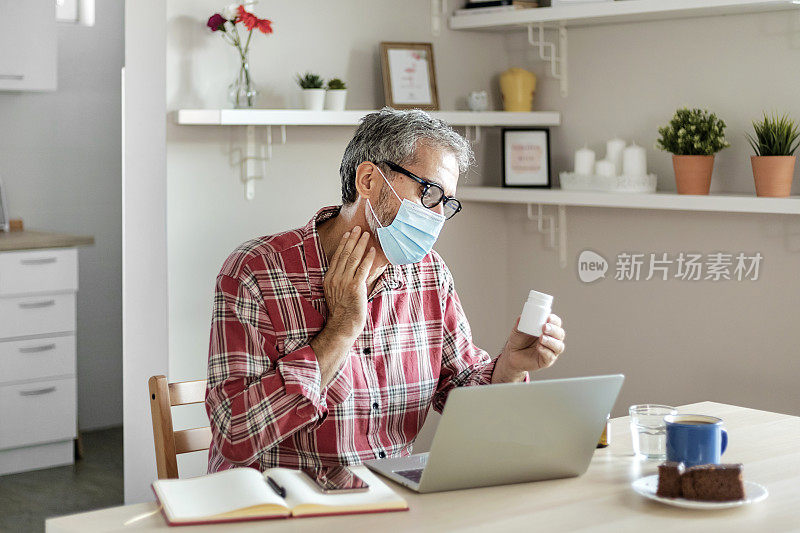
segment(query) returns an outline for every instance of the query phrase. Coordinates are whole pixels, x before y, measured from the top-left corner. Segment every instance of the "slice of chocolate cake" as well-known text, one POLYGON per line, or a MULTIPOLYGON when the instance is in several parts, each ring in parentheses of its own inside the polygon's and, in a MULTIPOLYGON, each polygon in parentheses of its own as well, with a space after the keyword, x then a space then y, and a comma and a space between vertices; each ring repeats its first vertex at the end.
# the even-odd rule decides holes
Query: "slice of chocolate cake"
POLYGON ((687 499, 711 501, 728 501, 744 499, 745 495, 743 483, 741 464, 708 464, 688 468, 681 477, 681 485, 683 497, 687 499))
POLYGON ((658 484, 656 495, 660 497, 676 498, 682 496, 682 491, 681 476, 684 471, 684 464, 680 462, 666 462, 659 465, 658 484))

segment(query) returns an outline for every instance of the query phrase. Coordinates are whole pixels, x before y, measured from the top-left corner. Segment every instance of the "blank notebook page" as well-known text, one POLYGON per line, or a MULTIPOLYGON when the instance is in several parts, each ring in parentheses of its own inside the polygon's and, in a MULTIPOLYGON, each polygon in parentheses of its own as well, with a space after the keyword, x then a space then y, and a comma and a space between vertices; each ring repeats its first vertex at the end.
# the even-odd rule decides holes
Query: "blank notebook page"
POLYGON ((271 504, 285 506, 285 502, 268 487, 262 473, 252 468, 238 468, 201 477, 178 480, 160 480, 156 483, 162 505, 168 506, 168 513, 176 519, 184 520, 204 518, 258 505, 271 504))

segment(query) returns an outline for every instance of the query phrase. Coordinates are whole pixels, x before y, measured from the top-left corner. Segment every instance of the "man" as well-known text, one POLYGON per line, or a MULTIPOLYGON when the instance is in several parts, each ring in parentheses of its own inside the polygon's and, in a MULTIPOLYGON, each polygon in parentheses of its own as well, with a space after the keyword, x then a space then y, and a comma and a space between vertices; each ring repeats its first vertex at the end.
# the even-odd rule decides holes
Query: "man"
POLYGON ((565 346, 560 317, 552 314, 538 338, 513 329, 501 354, 494 360, 472 344, 470 328, 455 291, 452 276, 440 256, 430 250, 445 220, 462 210, 454 196, 458 177, 473 160, 469 144, 446 124, 420 111, 383 110, 366 116, 345 151, 340 169, 343 206, 322 208, 305 227, 245 242, 227 258, 217 279, 211 334, 206 405, 214 438, 209 453, 209 473, 242 465, 262 469, 279 466, 292 468, 358 463, 370 459, 408 454, 431 406, 440 412, 452 387, 528 380, 528 373, 552 365, 565 346))

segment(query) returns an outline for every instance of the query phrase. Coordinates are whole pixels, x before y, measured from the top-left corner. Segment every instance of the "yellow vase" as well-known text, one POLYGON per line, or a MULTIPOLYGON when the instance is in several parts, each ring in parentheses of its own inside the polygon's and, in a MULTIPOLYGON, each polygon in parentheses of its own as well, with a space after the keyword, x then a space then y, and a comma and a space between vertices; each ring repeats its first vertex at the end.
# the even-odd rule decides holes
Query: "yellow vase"
POLYGON ((511 68, 500 75, 500 85, 505 111, 528 112, 532 111, 532 103, 536 87, 536 77, 533 73, 521 68, 511 68))

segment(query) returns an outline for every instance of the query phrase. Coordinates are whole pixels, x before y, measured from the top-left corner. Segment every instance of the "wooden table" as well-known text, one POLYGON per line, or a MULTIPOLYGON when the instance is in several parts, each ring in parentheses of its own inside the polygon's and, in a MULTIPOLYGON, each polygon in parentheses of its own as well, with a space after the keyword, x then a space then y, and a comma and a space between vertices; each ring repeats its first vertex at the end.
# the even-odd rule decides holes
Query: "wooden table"
POLYGON ((633 457, 628 417, 612 419, 610 447, 597 451, 586 474, 577 478, 420 495, 392 483, 393 488, 406 498, 410 506, 409 512, 286 520, 186 527, 170 530, 159 514, 127 526, 122 524, 130 518, 155 509, 154 503, 132 505, 50 519, 46 523, 46 532, 140 531, 159 532, 219 531, 322 532, 345 531, 472 531, 485 533, 491 531, 573 531, 585 528, 594 531, 641 531, 647 533, 658 531, 707 531, 711 532, 754 531, 800 531, 800 417, 786 415, 709 402, 680 406, 680 413, 710 414, 724 419, 731 440, 723 461, 744 463, 744 478, 765 485, 771 494, 764 502, 721 511, 698 511, 675 508, 648 500, 633 492, 630 485, 633 480, 656 472, 657 462, 641 462, 633 457))

